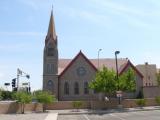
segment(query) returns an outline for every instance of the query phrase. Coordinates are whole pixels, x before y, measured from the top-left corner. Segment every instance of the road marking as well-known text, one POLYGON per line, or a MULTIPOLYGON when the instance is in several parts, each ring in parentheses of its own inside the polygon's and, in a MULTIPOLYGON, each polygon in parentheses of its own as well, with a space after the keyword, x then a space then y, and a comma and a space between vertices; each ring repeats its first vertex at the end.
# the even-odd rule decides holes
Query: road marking
POLYGON ((86 120, 91 120, 86 116, 88 115, 83 115, 86 120))
POLYGON ((125 113, 114 113, 118 116, 121 115, 125 116, 129 116, 131 114, 127 113, 123 112, 125 113))
POLYGON ((57 120, 58 114, 59 113, 52 113, 48 114, 48 116, 44 119, 47 120, 57 120))
POLYGON ((138 112, 131 112, 131 114, 141 115, 145 115, 146 113, 142 111, 138 112))
POLYGON ((127 120, 125 119, 120 117, 114 114, 109 114, 112 116, 121 120, 127 120))

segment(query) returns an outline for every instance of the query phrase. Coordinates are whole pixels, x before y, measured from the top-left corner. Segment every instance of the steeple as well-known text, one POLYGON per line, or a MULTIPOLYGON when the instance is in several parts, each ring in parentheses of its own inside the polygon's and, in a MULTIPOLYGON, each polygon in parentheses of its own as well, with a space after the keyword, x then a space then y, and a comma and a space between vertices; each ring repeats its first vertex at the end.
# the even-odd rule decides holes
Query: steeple
POLYGON ((50 39, 56 40, 56 36, 57 38, 56 34, 54 21, 53 12, 53 6, 52 9, 50 19, 49 25, 48 29, 47 38, 52 38, 50 39))

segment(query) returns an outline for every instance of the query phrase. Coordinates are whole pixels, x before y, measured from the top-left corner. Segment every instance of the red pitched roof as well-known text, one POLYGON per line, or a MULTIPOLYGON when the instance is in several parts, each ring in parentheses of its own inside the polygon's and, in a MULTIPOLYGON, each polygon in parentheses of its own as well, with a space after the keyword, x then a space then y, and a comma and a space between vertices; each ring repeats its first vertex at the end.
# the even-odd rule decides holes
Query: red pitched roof
POLYGON ((122 68, 124 69, 121 69, 120 73, 119 71, 119 75, 120 75, 126 70, 128 66, 131 66, 134 71, 136 71, 136 73, 140 75, 140 77, 144 78, 143 77, 142 73, 140 73, 138 69, 128 60, 127 64, 122 68))
MULTIPOLYGON (((73 63, 81 54, 89 64, 96 70, 98 69, 98 59, 89 59, 80 51, 75 57, 74 59, 59 59, 58 72, 59 76, 63 76, 61 75, 64 74, 64 73, 73 63)), ((139 74, 142 78, 143 76, 139 71, 128 59, 124 58, 119 58, 118 61, 118 66, 119 74, 121 75, 126 69, 129 65, 135 70, 137 74, 139 74)), ((115 58, 100 58, 99 61, 99 69, 102 69, 103 66, 107 67, 108 69, 112 69, 116 71, 115 60, 115 58)))
MULTIPOLYGON (((97 69, 85 55, 80 51, 75 57, 64 69, 60 74, 59 77, 61 77, 68 69, 78 58, 80 56, 82 56, 86 61, 86 63, 87 61, 89 65, 90 64, 96 72, 97 70, 97 69)), ((67 62, 69 62, 69 59, 66 59, 66 63, 67 62), (68 61, 67 61, 67 60, 68 60, 68 61)))
MULTIPOLYGON (((111 70, 112 70, 112 69, 116 71, 115 60, 115 58, 100 58, 99 61, 99 69, 102 69, 103 67, 104 66, 111 70)), ((58 68, 58 74, 60 75, 63 70, 65 69, 72 60, 73 59, 59 59, 58 63, 59 61, 58 68)), ((128 61, 128 59, 124 58, 119 58, 118 61, 118 68, 120 72, 121 70, 124 66, 125 66, 128 61)), ((98 59, 88 59, 94 66, 98 69, 98 59)))

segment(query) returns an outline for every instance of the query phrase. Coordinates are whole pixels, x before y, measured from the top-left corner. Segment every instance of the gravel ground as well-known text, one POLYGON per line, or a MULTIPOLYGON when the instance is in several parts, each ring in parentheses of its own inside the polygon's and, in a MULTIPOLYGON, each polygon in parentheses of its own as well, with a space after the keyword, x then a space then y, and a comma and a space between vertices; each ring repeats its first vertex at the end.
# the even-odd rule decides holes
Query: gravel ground
POLYGON ((34 113, 36 114, 32 113, 33 114, 29 113, 31 114, 0 114, 0 120, 45 120, 45 119, 48 114, 46 113, 34 113))

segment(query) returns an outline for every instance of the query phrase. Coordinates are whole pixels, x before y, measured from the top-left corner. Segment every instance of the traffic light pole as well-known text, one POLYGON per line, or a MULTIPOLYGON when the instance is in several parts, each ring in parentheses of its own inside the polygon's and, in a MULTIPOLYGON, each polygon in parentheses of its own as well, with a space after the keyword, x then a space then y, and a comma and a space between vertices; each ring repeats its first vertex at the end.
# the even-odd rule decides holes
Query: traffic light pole
POLYGON ((17 72, 17 92, 19 89, 19 78, 18 69, 17 72))
POLYGON ((21 70, 19 68, 17 69, 17 78, 16 79, 17 79, 17 92, 19 90, 19 77, 25 77, 29 79, 30 78, 30 75, 22 71, 22 70, 21 70), (23 74, 25 74, 23 75, 23 74), (25 75, 25 76, 24 76, 25 75))

